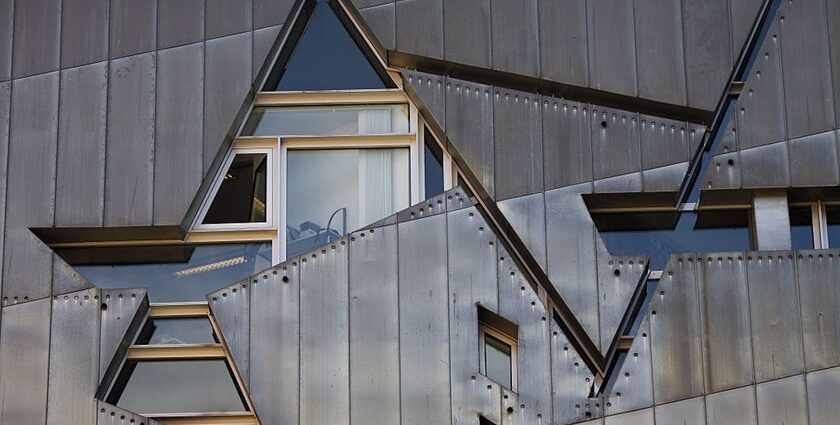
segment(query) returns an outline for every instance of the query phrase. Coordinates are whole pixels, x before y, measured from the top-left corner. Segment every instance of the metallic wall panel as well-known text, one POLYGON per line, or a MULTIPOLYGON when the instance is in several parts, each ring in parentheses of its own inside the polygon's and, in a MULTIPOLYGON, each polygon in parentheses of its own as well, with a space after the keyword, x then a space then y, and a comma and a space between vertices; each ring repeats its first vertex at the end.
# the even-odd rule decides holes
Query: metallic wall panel
POLYGON ((253 26, 255 29, 282 24, 286 19, 295 0, 253 0, 253 26))
POLYGON ((641 172, 631 173, 594 181, 594 192, 599 193, 637 192, 643 191, 643 176, 641 172))
MULTIPOLYGON (((840 4, 833 2, 826 2, 829 37, 831 56, 832 74, 835 81, 840 73, 840 4)), ((835 127, 840 121, 840 85, 834 83, 834 93, 835 127)), ((0 79, 2 79, 2 66, 0 66, 0 79)), ((2 58, 0 58, 0 63, 2 63, 2 58)))
MULTIPOLYGON (((555 98, 543 97, 542 120, 545 189, 548 190, 592 180, 592 153, 589 105, 577 103, 555 98)), ((555 1, 548 4, 560 4, 555 1)))
POLYGON ((458 1, 446 3, 443 25, 444 37, 444 54, 447 61, 466 64, 486 68, 491 68, 491 0, 479 0, 470 2, 458 1))
POLYGON ((840 367, 811 373, 806 376, 807 386, 807 394, 810 423, 814 425, 821 424, 828 424, 840 417, 840 404, 837 403, 837 392, 840 387, 840 367))
POLYGON ((398 51, 438 59, 443 58, 443 0, 403 0, 396 3, 396 46, 398 51))
POLYGON ((195 195, 203 174, 201 161, 197 160, 196 153, 201 152, 203 144, 202 108, 198 107, 203 101, 204 46, 200 43, 158 51, 155 144, 154 183, 154 224, 180 224, 189 205, 195 195))
POLYGON ((158 0, 157 48, 162 49, 192 43, 203 40, 204 33, 205 13, 204 0, 158 0))
POLYGON ((56 199, 55 226, 102 226, 103 220, 105 173, 108 67, 107 61, 62 71, 60 89, 56 199))
POLYGON ((635 50, 634 21, 634 7, 633 2, 626 1, 617 3, 606 0, 595 0, 587 2, 587 17, 590 83, 590 87, 597 89, 633 96, 637 95, 637 67, 635 50))
POLYGON ((637 411, 614 416, 609 416, 604 419, 604 425, 654 425, 654 414, 653 409, 645 409, 643 410, 637 411))
POLYGON ((551 321, 551 371, 552 379, 553 423, 562 424, 574 423, 592 417, 599 417, 603 415, 602 399, 598 398, 588 398, 594 382, 594 376, 552 316, 551 321))
POLYGON ((133 341, 134 335, 126 335, 133 322, 139 322, 147 313, 149 304, 145 289, 105 289, 101 291, 102 303, 107 307, 100 312, 100 335, 99 372, 100 376, 104 375, 107 368, 115 358, 115 354, 125 349, 133 341))
POLYGON ((365 22, 371 29, 379 42, 386 49, 396 49, 396 4, 390 3, 360 10, 359 12, 365 22))
POLYGON ((753 358, 749 335, 750 331, 749 303, 746 279, 746 270, 743 253, 711 253, 698 256, 697 261, 704 357, 705 386, 707 394, 753 383, 753 358))
POLYGON ((205 38, 210 39, 224 36, 249 30, 252 26, 253 14, 253 2, 250 0, 205 0, 206 15, 205 20, 206 25, 205 30, 205 38))
POLYGON ((100 309, 100 291, 96 289, 88 289, 83 291, 54 296, 52 302, 48 397, 47 424, 93 424, 95 419, 93 397, 99 383, 98 371, 99 367, 100 309))
POLYGON ((4 306, 10 303, 49 296, 52 267, 51 250, 29 231, 28 227, 53 226, 58 116, 59 73, 51 73, 13 81, 12 91, 9 146, 8 157, 6 204, 15 206, 6 210, 4 262, 2 294, 4 306))
POLYGON ((662 101, 673 104, 685 105, 687 98, 685 75, 685 60, 682 29, 682 9, 680 0, 635 0, 633 5, 635 37, 635 52, 638 69, 638 93, 640 97, 662 101))
POLYGON ((444 77, 437 75, 405 70, 401 70, 406 81, 417 94, 425 105, 438 125, 445 129, 446 109, 446 92, 444 86, 444 77))
POLYGON ((14 2, 10 1, 0 2, 0 81, 5 81, 11 79, 12 57, 12 53, 14 21, 14 2))
POLYGON ((393 225, 354 233, 350 236, 349 277, 350 381, 350 423, 400 423, 399 315, 398 292, 397 225, 393 225))
POLYGON ((808 417, 804 374, 783 379, 763 383, 756 385, 756 394, 759 425, 809 425, 808 417))
POLYGON ((495 184, 496 199, 501 200, 543 191, 543 167, 541 111, 539 96, 529 93, 497 89, 494 100, 494 122, 495 184))
POLYGON ((52 294, 63 294, 79 291, 95 287, 88 281, 57 255, 53 254, 52 294))
POLYGON ((61 0, 29 0, 15 2, 14 9, 14 36, 12 53, 13 57, 13 78, 19 78, 56 70, 59 68, 61 16, 61 0))
POLYGON ((102 401, 96 401, 97 416, 96 419, 96 425, 124 425, 128 424, 143 425, 162 425, 158 422, 144 417, 125 410, 102 401))
POLYGON ((650 169, 691 160, 688 154, 688 142, 689 130, 686 122, 677 121, 664 119, 648 115, 641 115, 639 129, 640 136, 642 169, 650 169))
POLYGON ((476 175, 484 188, 493 197, 495 190, 494 180, 495 174, 494 138, 492 87, 455 79, 447 78, 445 116, 448 125, 446 129, 448 138, 469 167, 476 175))
POLYGON ((116 58, 148 52, 154 50, 156 45, 157 9, 157 2, 129 0, 112 0, 110 7, 110 58, 116 58))
MULTIPOLYGON (((7 176, 7 167, 9 132, 11 101, 11 82, 4 82, 0 84, 0 175, 7 176)), ((5 225, 6 208, 0 208, 0 294, 2 294, 3 258, 5 232, 6 234, 5 225)), ((7 182, 7 178, 0 178, 0 199, 6 200, 7 182)))
POLYGON ((619 333, 622 320, 639 285, 646 270, 646 262, 643 256, 611 256, 600 238, 596 243, 598 292, 600 327, 600 342, 602 352, 606 353, 615 336, 619 333))
POLYGON ((133 225, 152 224, 153 194, 155 110, 155 95, 156 59, 154 53, 149 53, 112 61, 110 67, 107 134, 104 221, 106 225, 133 225))
POLYGON ((723 90, 733 64, 733 54, 727 46, 730 46, 729 0, 712 0, 700 2, 689 1, 683 3, 683 28, 686 62, 686 76, 689 106, 709 110, 713 110, 723 90))
POLYGON ((540 71, 539 66, 539 27, 538 0, 490 0, 491 14, 492 53, 493 69, 531 76, 538 76, 540 71))
POLYGON ((349 424, 349 395, 348 286, 348 256, 347 237, 323 248, 301 256, 300 281, 300 424, 349 424))
POLYGON ((441 193, 428 199, 415 204, 404 210, 400 211, 396 214, 397 222, 401 223, 402 222, 420 219, 426 217, 445 213, 447 208, 447 198, 450 196, 446 193, 441 193))
POLYGON ((246 97, 251 85, 252 59, 252 35, 250 32, 212 40, 206 42, 205 59, 204 128, 204 172, 208 169, 224 140, 233 123, 234 117, 239 110, 246 97))
POLYGON ((757 425, 756 398, 755 386, 750 385, 736 389, 712 394, 706 396, 706 415, 707 425, 757 425))
POLYGON ((662 425, 674 424, 689 425, 706 425, 706 415, 704 399, 700 397, 658 406, 655 407, 656 423, 662 425))
POLYGON ((294 257, 264 273, 265 278, 259 275, 250 287, 251 300, 250 371, 249 392, 257 414, 264 424, 288 424, 298 423, 299 413, 299 372, 300 368, 299 349, 299 303, 300 287, 298 257, 294 257))
POLYGON ((266 61, 269 51, 273 44, 276 40, 281 29, 282 29, 282 25, 278 25, 255 30, 253 33, 253 44, 252 77, 255 78, 263 65, 266 61))
POLYGON ((546 262, 546 240, 545 217, 545 207, 544 192, 509 199, 497 202, 497 205, 510 223, 513 229, 523 241, 528 249, 543 269, 547 271, 546 262))
POLYGON ((18 305, 2 308, 2 319, 0 319, 0 394, 0 422, 7 424, 44 424, 47 416, 47 404, 50 334, 51 298, 46 298, 18 305))
POLYGON ((745 44, 753 23, 757 16, 760 8, 762 4, 762 0, 743 0, 741 1, 730 2, 731 32, 733 57, 736 58, 745 44))
POLYGON ((599 107, 590 111, 594 174, 594 179, 601 179, 641 170, 641 161, 638 114, 625 111, 599 107))
POLYGON ((650 315, 646 315, 641 324, 633 341, 621 368, 614 372, 614 381, 612 387, 607 387, 604 399, 606 414, 612 415, 646 407, 653 405, 653 387, 650 342, 650 315))
POLYGON ((833 130, 822 133, 788 141, 788 145, 791 175, 791 186, 803 187, 812 186, 835 186, 840 184, 840 177, 838 177, 838 162, 836 134, 833 130))
MULTIPOLYGON (((789 208, 787 194, 781 191, 754 191, 752 198, 752 208, 749 212, 751 221, 750 228, 752 239, 752 248, 760 250, 790 250, 792 244, 790 227, 789 208)), ((772 256, 767 252, 767 258, 772 260, 772 256)), ((759 254, 760 262, 762 254, 759 254)))
POLYGON ((67 68, 108 59, 109 15, 109 0, 63 0, 61 6, 61 68, 67 68))
POLYGON ((406 425, 433 423, 448 423, 451 419, 450 409, 449 342, 448 312, 446 218, 443 214, 406 222, 398 226, 399 252, 412 254, 399 256, 400 358, 401 422, 406 425))
POLYGON ((577 0, 562 2, 547 0, 539 0, 540 56, 541 78, 586 87, 589 81, 588 74, 587 51, 586 4, 585 0, 577 0))
POLYGON ((654 395, 655 403, 660 404, 702 395, 704 390, 703 379, 702 341, 696 272, 694 257, 673 255, 665 269, 649 306, 651 317, 651 347, 653 364, 658 365, 653 369, 654 395))
POLYGON ((741 179, 742 187, 746 188, 767 187, 787 187, 790 183, 790 176, 787 144, 786 141, 749 149, 740 150, 741 168, 741 179))
MULTIPOLYGON (((233 358, 243 380, 249 383, 250 345, 250 294, 248 290, 249 280, 247 279, 211 293, 207 295, 207 300, 221 331, 222 337, 233 358)), ((253 280, 259 280, 259 275, 253 277, 253 280)))
POLYGON ((642 171, 642 186, 645 192, 664 191, 677 191, 681 185, 689 166, 688 162, 642 171))
POLYGON ((782 2, 779 10, 784 19, 780 35, 783 50, 782 61, 784 67, 785 97, 787 116, 788 137, 793 138, 825 131, 834 128, 834 106, 828 31, 825 1, 805 0, 797 2, 782 2))
POLYGON ((741 187, 741 168, 739 151, 737 151, 714 156, 712 161, 708 165, 702 177, 704 180, 701 187, 703 189, 728 189, 741 187))
POLYGON ((806 348, 805 353, 806 370, 811 371, 840 365, 840 286, 835 284, 840 276, 840 259, 836 251, 798 251, 796 266, 799 284, 804 344, 806 348))

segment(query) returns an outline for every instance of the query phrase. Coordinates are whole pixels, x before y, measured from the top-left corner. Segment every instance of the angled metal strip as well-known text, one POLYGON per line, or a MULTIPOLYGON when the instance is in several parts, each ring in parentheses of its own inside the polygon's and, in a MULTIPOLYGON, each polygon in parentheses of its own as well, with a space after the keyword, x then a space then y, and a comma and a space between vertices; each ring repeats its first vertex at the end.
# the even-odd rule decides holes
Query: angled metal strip
POLYGON ((124 356, 132 342, 137 332, 144 321, 149 309, 149 303, 146 289, 106 289, 101 291, 100 318, 100 338, 99 369, 100 383, 97 392, 97 398, 104 398, 123 361, 124 356))
POLYGON ((112 405, 103 401, 97 401, 96 410, 96 425, 124 425, 130 423, 137 425, 162 425, 161 423, 126 410, 112 405))

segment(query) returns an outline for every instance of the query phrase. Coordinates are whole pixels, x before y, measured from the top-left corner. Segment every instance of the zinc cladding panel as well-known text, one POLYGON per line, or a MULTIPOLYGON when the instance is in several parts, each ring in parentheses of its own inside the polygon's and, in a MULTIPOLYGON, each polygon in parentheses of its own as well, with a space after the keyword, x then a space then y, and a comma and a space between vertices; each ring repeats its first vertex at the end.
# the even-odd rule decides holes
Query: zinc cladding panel
POLYGON ((203 101, 204 46, 200 43, 164 50, 158 52, 155 145, 154 224, 179 224, 182 219, 200 184, 203 172, 201 161, 197 161, 195 154, 202 151, 203 141, 202 108, 198 107, 203 101))
POLYGON ((80 291, 87 289, 94 288, 94 285, 89 282, 56 254, 53 254, 53 266, 52 289, 52 294, 63 294, 80 291))
POLYGON ((45 298, 36 301, 3 308, 0 323, 0 394, 0 422, 7 424, 45 424, 47 412, 48 373, 49 364, 51 299, 45 298))
POLYGON ((474 422, 479 414, 496 423, 501 423, 500 402, 500 386, 479 374, 479 360, 477 354, 479 345, 477 304, 493 312, 498 311, 497 272, 496 263, 495 236, 475 207, 468 207, 447 214, 447 238, 449 294, 449 326, 452 411, 452 424, 462 424, 474 422))
POLYGON ((743 188, 772 187, 786 187, 790 185, 790 172, 788 154, 788 145, 785 141, 773 144, 747 149, 740 150, 741 170, 741 183, 743 188))
POLYGON ((14 19, 13 1, 0 2, 0 81, 5 81, 11 79, 12 57, 13 31, 14 27, 13 23, 14 19))
POLYGON ((397 225, 383 227, 354 233, 350 237, 349 277, 350 377, 350 423, 400 423, 399 376, 399 337, 397 225))
MULTIPOLYGON (((491 0, 491 28, 493 69, 535 77, 539 75, 539 33, 538 0, 491 0)), ((463 39, 462 43, 468 41, 463 39)))
POLYGON ((258 29, 253 32, 253 46, 252 75, 255 79, 265 62, 270 50, 277 38, 279 33, 282 29, 282 25, 279 25, 258 29))
POLYGON ((652 370, 650 344, 650 315, 646 315, 642 322, 620 369, 614 372, 614 382, 608 393, 604 398, 605 410, 606 414, 612 415, 653 405, 652 370))
MULTIPOLYGON (((840 3, 834 2, 826 2, 827 12, 828 17, 829 39, 831 54, 832 75, 834 76, 834 95, 835 125, 840 122, 840 85, 837 84, 837 80, 840 75, 840 3)), ((0 81, 2 78, 2 65, 0 65, 0 81)), ((2 64, 2 57, 0 57, 0 64, 2 64)), ((2 47, 0 47, 0 52, 2 51, 2 47)))
POLYGON ((347 237, 323 248, 301 256, 300 279, 301 283, 300 304, 300 424, 349 424, 349 384, 348 295, 348 256, 347 237))
POLYGON ((15 2, 14 11, 13 70, 13 78, 19 78, 56 70, 59 68, 61 17, 61 0, 29 0, 15 2))
POLYGON ((808 417, 804 374, 787 378, 763 383, 756 385, 756 391, 758 418, 759 425, 809 425, 808 417))
POLYGON ((753 383, 753 359, 750 338, 749 302, 743 253, 712 253, 697 257, 697 261, 704 363, 706 393, 719 391, 753 383))
POLYGON ((445 215, 438 215, 398 224, 399 256, 400 357, 401 421, 406 425, 433 423, 447 423, 451 420, 450 407, 449 346, 447 270, 446 232, 445 215))
MULTIPOLYGON (((544 163, 544 181, 546 190, 567 186, 592 180, 592 150, 589 105, 571 102, 562 99, 543 97, 542 111, 544 163)), ((559 4, 554 1, 549 4, 559 4)))
POLYGON ((396 20, 395 3, 391 3, 359 10, 359 13, 363 20, 370 28, 383 48, 391 50, 395 49, 396 43, 396 29, 395 24, 396 20))
POLYGON ((673 424, 690 425, 706 425, 705 403, 703 397, 694 398, 663 405, 659 405, 655 407, 656 422, 661 425, 673 424))
POLYGON ((730 45, 729 0, 710 0, 708 1, 689 1, 683 3, 683 28, 686 62, 686 76, 688 96, 688 106, 708 110, 715 108, 731 70, 733 61, 730 45))
POLYGON ((597 193, 633 192, 638 192, 642 191, 643 177, 642 173, 637 171, 632 173, 625 174, 617 176, 594 181, 594 191, 597 193))
POLYGON ((757 425, 756 398, 756 394, 755 387, 750 385, 732 390, 710 394, 706 398, 706 421, 707 425, 757 425))
MULTIPOLYGON (((8 151, 11 98, 11 82, 4 82, 0 84, 0 175, 7 176, 7 165, 8 151)), ((6 210, 5 202, 3 207, 0 207, 0 279, 2 279, 3 273, 3 258, 5 231, 5 222, 6 210)), ((6 200, 7 178, 0 178, 0 199, 6 200)), ((2 294, 2 282, 0 282, 0 294, 2 294)))
POLYGON ((112 59, 151 51, 155 49, 156 44, 157 6, 156 2, 131 0, 112 0, 110 7, 110 55, 112 59))
MULTIPOLYGON (((149 306, 148 300, 145 289, 103 289, 101 295, 101 304, 107 307, 102 310, 100 316, 100 334, 99 375, 104 376, 107 369, 114 359, 116 354, 126 349, 133 341, 134 335, 129 334, 133 325, 139 327, 140 321, 144 318, 149 306)), ((123 360, 119 358, 117 362, 123 360)))
POLYGON ((252 26, 253 14, 253 4, 252 0, 205 0, 206 13, 205 20, 206 24, 205 35, 207 39, 215 38, 249 30, 252 26))
POLYGON ((52 267, 52 251, 27 229, 36 226, 52 227, 54 220, 56 145, 58 122, 58 99, 59 73, 51 73, 13 81, 12 88, 10 134, 8 153, 6 205, 15 207, 6 209, 3 290, 4 304, 49 296, 52 267))
POLYGON ((545 79, 581 86, 588 86, 588 73, 587 51, 586 4, 585 0, 575 0, 563 2, 544 0, 540 0, 539 5, 540 33, 540 58, 541 76, 545 79))
POLYGON ((55 222, 56 226, 101 226, 103 221, 107 103, 108 65, 106 61, 94 64, 61 71, 61 80, 59 114, 56 202, 55 222))
POLYGON ((109 16, 109 0, 63 0, 61 7, 62 18, 61 27, 61 68, 67 68, 105 60, 108 56, 109 16))
POLYGON ((781 28, 780 38, 782 45, 782 61, 784 69, 785 100, 787 116, 788 138, 794 138, 824 131, 834 128, 834 117, 833 92, 826 11, 826 2, 815 0, 804 0, 791 2, 781 2, 780 11, 785 20, 781 28))
POLYGON ((96 425, 120 425, 131 424, 160 425, 160 423, 156 421, 148 419, 144 417, 125 410, 102 401, 97 401, 96 405, 97 411, 96 425))
POLYGON ((590 111, 590 117, 593 157, 594 179, 601 179, 639 171, 641 167, 641 158, 638 114, 630 112, 601 107, 597 108, 592 107, 590 111))
POLYGON ((443 58, 443 0, 403 0, 396 3, 396 46, 398 51, 421 56, 439 59, 443 58))
POLYGON ((587 16, 590 80, 590 87, 601 90, 632 96, 637 95, 637 65, 636 61, 634 27, 634 6, 632 1, 613 2, 609 0, 595 0, 587 2, 587 16))
POLYGON ((606 353, 614 339, 620 332, 620 325, 632 298, 638 287, 642 284, 643 274, 646 270, 644 256, 611 256, 602 241, 598 239, 596 253, 597 257, 598 291, 600 327, 600 336, 601 352, 606 353))
POLYGON ((553 413, 553 423, 562 424, 574 423, 590 417, 600 417, 603 413, 602 403, 599 398, 589 398, 589 394, 593 384, 594 376, 584 362, 553 317, 551 317, 551 366, 553 413))
POLYGON ((432 74, 411 71, 403 69, 401 71, 408 83, 431 114, 434 121, 445 130, 445 122, 446 92, 444 89, 444 77, 432 74))
POLYGON ((646 409, 614 416, 605 417, 604 421, 604 425, 654 425, 654 414, 653 409, 646 409))
POLYGON ((838 162, 836 132, 830 131, 787 141, 788 145, 791 175, 791 186, 797 187, 818 186, 835 186, 840 184, 840 178, 838 178, 838 162))
POLYGON ((543 168, 541 108, 538 95, 524 92, 510 91, 497 89, 494 99, 494 143, 495 165, 495 193, 497 201, 543 191, 543 168))
POLYGON ((110 66, 106 160, 105 195, 104 221, 106 225, 144 225, 152 224, 153 193, 156 59, 153 52, 112 61, 110 66))
POLYGON ((686 104, 685 62, 682 28, 681 0, 634 0, 636 56, 638 68, 638 93, 640 97, 682 105, 686 104))
POLYGON ((535 194, 522 196, 497 202, 497 205, 511 225, 514 231, 523 241, 528 249, 543 269, 547 271, 546 262, 546 251, 545 212, 544 193, 540 192, 535 194))
POLYGON ((298 257, 293 257, 265 274, 266 278, 259 276, 256 283, 252 281, 250 318, 251 326, 250 366, 251 372, 249 388, 254 407, 262 422, 266 424, 298 423, 299 407, 299 327, 299 303, 300 287, 298 257))
POLYGON ((683 163, 642 171, 642 184, 645 192, 662 191, 678 191, 688 169, 689 163, 684 161, 683 163))
POLYGON ((100 325, 99 327, 100 307, 99 290, 93 288, 78 292, 56 296, 52 299, 52 307, 49 370, 48 409, 47 424, 94 424, 94 396, 98 383, 100 325))
POLYGON ((275 25, 283 23, 289 13, 295 0, 254 0, 253 5, 253 27, 256 29, 275 25))
POLYGON ((740 156, 738 151, 728 153, 714 156, 711 162, 707 165, 706 170, 702 176, 703 180, 702 189, 711 188, 717 189, 734 188, 741 188, 741 175, 740 156))
POLYGON ((640 115, 640 122, 639 129, 640 137, 642 169, 646 170, 682 162, 689 160, 688 151, 688 140, 690 131, 686 122, 670 120, 648 115, 640 115))
POLYGON ((466 64, 486 68, 491 67, 491 0, 480 0, 470 2, 464 1, 446 2, 443 19, 444 31, 444 54, 447 61, 466 64))
POLYGON ((828 424, 840 417, 840 404, 837 403, 837 392, 840 387, 840 368, 829 369, 810 373, 806 376, 807 386, 808 409, 811 424, 815 425, 820 424, 828 424))
MULTIPOLYGON (((162 49, 202 41, 204 33, 205 0, 158 0, 157 49, 162 49)), ((192 103, 185 103, 186 106, 192 103)))
POLYGON ((840 259, 836 251, 798 251, 796 268, 799 283, 804 344, 808 348, 805 352, 805 360, 806 370, 811 371, 840 365, 840 285, 835 284, 840 278, 840 259))
POLYGON ((651 314, 651 347, 653 363, 658 366, 653 369, 654 391, 654 399, 658 405, 703 394, 703 375, 702 342, 698 296, 697 277, 694 258, 672 255, 659 282, 649 307, 651 314))
POLYGON ((763 3, 763 0, 742 0, 738 1, 730 2, 730 10, 732 34, 732 46, 733 58, 736 58, 745 44, 753 23, 756 19, 759 11, 763 3))
MULTIPOLYGON (((250 303, 249 280, 246 279, 211 293, 207 295, 207 300, 220 329, 224 341, 232 356, 244 382, 249 382, 250 338, 250 303)), ((254 275, 251 280, 259 281, 261 275, 254 275)))
POLYGON ((493 107, 493 87, 460 80, 447 78, 445 98, 445 117, 448 124, 446 130, 448 138, 470 169, 477 177, 491 197, 495 194, 494 178, 495 174, 493 107))

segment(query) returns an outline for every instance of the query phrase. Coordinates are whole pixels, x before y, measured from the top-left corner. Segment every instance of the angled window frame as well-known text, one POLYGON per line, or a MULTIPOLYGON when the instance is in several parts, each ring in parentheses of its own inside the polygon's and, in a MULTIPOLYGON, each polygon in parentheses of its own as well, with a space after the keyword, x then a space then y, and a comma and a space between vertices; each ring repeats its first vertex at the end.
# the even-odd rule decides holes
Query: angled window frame
MULTIPOLYGON (((479 372, 487 378, 493 380, 488 375, 487 371, 486 356, 486 338, 489 336, 510 346, 511 351, 510 362, 511 386, 510 390, 516 392, 518 387, 517 383, 518 367, 518 341, 504 332, 483 321, 479 321, 479 372)), ((499 384, 504 387, 502 383, 499 384)))

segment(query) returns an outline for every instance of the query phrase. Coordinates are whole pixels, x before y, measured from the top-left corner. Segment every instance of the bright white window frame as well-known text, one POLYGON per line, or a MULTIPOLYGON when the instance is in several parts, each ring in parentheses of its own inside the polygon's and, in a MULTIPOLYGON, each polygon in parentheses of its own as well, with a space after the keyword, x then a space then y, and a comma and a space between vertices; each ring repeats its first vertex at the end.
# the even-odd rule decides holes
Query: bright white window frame
POLYGON ((510 346, 511 352, 510 366, 511 370, 511 386, 510 390, 517 391, 518 347, 517 341, 501 331, 483 322, 479 324, 479 346, 480 368, 480 373, 487 376, 485 340, 488 335, 510 346))

